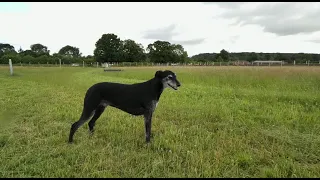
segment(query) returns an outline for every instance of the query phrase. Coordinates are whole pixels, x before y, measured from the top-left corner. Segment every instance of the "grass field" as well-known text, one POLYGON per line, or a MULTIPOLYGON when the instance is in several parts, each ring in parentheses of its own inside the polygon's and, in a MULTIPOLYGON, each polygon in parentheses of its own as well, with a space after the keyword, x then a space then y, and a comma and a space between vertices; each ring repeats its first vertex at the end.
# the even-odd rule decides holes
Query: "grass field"
POLYGON ((126 68, 121 72, 105 72, 100 68, 35 68, 14 67, 15 76, 9 76, 9 67, 0 67, 0 177, 320 177, 320 67, 170 67, 126 68), (153 77, 157 69, 169 69, 174 71, 182 85, 178 92, 167 88, 163 93, 154 115, 152 130, 153 137, 150 145, 145 145, 144 127, 143 118, 130 115, 109 106, 97 121, 94 136, 90 138, 87 124, 81 126, 74 136, 74 144, 69 145, 67 141, 71 124, 78 120, 82 109, 83 97, 88 87, 97 82, 106 81, 129 83, 141 82, 153 77))

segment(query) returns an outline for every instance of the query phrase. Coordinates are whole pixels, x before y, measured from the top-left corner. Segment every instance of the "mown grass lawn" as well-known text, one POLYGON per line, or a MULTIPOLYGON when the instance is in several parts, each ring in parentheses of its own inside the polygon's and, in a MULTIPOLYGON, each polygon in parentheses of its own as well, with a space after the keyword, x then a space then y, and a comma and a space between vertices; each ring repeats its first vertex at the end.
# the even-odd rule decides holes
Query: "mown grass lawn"
POLYGON ((14 76, 9 76, 9 67, 0 67, 0 177, 320 177, 320 67, 135 67, 122 68, 123 72, 104 72, 102 68, 60 67, 14 67, 14 76), (132 116, 109 106, 96 123, 94 136, 90 138, 87 123, 80 127, 74 137, 74 144, 67 144, 71 124, 79 119, 82 108, 84 95, 88 87, 98 82, 105 81, 128 83, 141 82, 152 78, 157 69, 169 69, 175 72, 182 85, 178 91, 167 89, 163 92, 153 118, 152 129, 153 138, 150 145, 145 144, 143 117, 132 116))

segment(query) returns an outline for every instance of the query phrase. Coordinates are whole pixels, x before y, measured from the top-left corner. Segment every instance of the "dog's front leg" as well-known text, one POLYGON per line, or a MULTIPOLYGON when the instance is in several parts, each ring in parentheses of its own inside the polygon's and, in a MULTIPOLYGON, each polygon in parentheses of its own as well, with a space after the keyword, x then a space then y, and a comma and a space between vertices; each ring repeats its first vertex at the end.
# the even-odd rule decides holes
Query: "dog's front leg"
POLYGON ((149 143, 150 141, 151 131, 152 115, 152 111, 149 111, 144 114, 145 129, 146 143, 149 143))

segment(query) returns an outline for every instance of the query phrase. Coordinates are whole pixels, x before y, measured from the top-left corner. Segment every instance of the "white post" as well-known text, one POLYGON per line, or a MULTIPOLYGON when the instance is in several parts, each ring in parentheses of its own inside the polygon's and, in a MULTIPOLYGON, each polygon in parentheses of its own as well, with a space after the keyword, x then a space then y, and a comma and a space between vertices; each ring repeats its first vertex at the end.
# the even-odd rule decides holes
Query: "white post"
POLYGON ((281 61, 281 68, 283 64, 283 61, 281 61))
POLYGON ((97 69, 98 67, 98 61, 97 63, 97 69))
POLYGON ((84 67, 84 60, 83 62, 83 69, 84 67))
POLYGON ((59 59, 60 67, 61 69, 61 59, 59 59))
POLYGON ((11 59, 9 59, 10 73, 12 76, 13 74, 13 70, 12 63, 11 59))
POLYGON ((308 61, 308 65, 309 67, 309 62, 311 61, 308 61))
POLYGON ((294 67, 296 65, 296 61, 294 59, 294 67))

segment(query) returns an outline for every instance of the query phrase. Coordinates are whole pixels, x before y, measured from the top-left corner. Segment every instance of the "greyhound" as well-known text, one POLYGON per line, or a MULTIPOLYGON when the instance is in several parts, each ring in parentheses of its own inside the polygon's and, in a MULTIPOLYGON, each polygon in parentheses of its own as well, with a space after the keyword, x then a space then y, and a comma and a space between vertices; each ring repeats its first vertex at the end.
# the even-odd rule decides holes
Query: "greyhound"
POLYGON ((72 143, 74 134, 79 127, 92 117, 88 124, 90 134, 92 135, 94 131, 95 122, 100 116, 104 111, 107 106, 110 106, 118 109, 135 116, 144 116, 145 132, 146 143, 150 143, 151 128, 151 124, 153 113, 159 101, 160 96, 165 88, 169 87, 177 91, 181 85, 179 81, 178 81, 174 72, 168 70, 162 71, 158 70, 155 74, 153 78, 147 81, 141 83, 131 84, 124 84, 108 82, 102 82, 92 85, 87 91, 85 95, 82 113, 79 120, 72 124, 70 131, 69 138, 69 143, 72 143))

